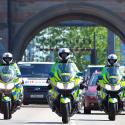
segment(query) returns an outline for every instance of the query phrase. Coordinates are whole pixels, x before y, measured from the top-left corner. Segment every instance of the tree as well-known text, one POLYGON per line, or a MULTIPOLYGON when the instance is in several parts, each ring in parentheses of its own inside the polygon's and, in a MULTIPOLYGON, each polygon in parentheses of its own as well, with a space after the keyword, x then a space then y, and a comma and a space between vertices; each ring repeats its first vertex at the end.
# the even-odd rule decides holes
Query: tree
MULTIPOLYGON (((30 44, 34 41, 35 41, 36 49, 40 51, 43 48, 58 48, 62 47, 75 48, 94 48, 94 33, 96 33, 96 40, 97 60, 98 64, 104 64, 106 59, 107 53, 107 29, 104 27, 77 27, 73 26, 71 27, 49 27, 45 29, 38 33, 38 34, 30 43, 30 44)), ((74 58, 73 59, 78 66, 82 71, 84 69, 86 65, 90 64, 90 61, 86 59, 91 53, 90 51, 73 51, 74 58)), ((47 57, 49 56, 50 52, 48 51, 42 51, 43 55, 47 57)), ((40 62, 41 60, 41 54, 37 55, 37 59, 38 57, 40 62)), ((54 51, 54 52, 56 56, 54 57, 57 57, 57 51, 54 51)))

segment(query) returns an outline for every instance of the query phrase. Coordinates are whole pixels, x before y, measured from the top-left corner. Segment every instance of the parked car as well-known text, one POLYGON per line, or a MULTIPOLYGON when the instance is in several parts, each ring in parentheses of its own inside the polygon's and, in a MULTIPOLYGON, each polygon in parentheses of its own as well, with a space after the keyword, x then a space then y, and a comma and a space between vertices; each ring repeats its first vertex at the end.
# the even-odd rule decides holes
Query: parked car
POLYGON ((91 114, 91 110, 98 110, 99 109, 97 95, 97 89, 96 91, 98 79, 99 75, 101 75, 101 72, 96 72, 92 74, 90 81, 89 81, 84 94, 84 114, 91 114))
POLYGON ((49 75, 49 73, 53 64, 52 62, 19 62, 18 64, 20 68, 21 72, 22 75, 21 75, 24 81, 24 86, 23 84, 24 90, 24 98, 23 103, 24 105, 31 104, 35 104, 40 103, 47 102, 46 97, 48 89, 48 84, 46 82, 49 75))

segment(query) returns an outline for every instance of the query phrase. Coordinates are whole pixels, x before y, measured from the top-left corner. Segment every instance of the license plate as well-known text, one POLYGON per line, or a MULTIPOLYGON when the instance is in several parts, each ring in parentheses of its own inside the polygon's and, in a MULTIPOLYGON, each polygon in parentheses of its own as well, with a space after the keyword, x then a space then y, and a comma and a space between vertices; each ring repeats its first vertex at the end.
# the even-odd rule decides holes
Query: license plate
POLYGON ((44 98, 44 95, 30 95, 30 98, 44 98))

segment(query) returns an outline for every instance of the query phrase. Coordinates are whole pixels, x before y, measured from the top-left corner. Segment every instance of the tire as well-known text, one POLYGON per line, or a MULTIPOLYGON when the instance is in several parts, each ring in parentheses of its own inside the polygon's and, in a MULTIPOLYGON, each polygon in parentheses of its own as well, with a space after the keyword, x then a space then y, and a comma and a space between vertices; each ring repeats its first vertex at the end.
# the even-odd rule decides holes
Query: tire
POLYGON ((84 113, 84 104, 83 99, 79 101, 78 104, 78 114, 80 114, 84 113))
POLYGON ((66 104, 61 104, 61 108, 62 116, 62 121, 64 124, 68 124, 69 120, 70 120, 69 113, 69 107, 68 103, 66 104))
POLYGON ((29 105, 29 103, 27 102, 23 102, 23 105, 29 105))
POLYGON ((109 120, 114 121, 115 119, 115 117, 117 112, 117 108, 118 104, 116 103, 109 103, 109 117, 108 115, 109 120))
POLYGON ((91 114, 91 109, 87 108, 84 108, 84 114, 91 114))
POLYGON ((115 121, 115 114, 109 114, 108 118, 110 119, 108 120, 115 121))
POLYGON ((12 115, 10 106, 10 102, 4 102, 3 105, 3 110, 4 118, 5 120, 10 119, 11 119, 12 115))

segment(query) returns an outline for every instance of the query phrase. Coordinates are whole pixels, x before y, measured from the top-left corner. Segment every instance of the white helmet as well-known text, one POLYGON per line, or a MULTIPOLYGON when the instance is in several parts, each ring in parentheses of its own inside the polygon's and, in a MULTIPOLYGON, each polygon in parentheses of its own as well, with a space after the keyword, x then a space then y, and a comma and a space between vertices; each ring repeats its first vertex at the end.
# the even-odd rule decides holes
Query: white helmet
POLYGON ((2 59, 4 64, 8 64, 12 63, 13 59, 13 55, 9 52, 4 52, 6 53, 3 53, 2 59))
POLYGON ((117 57, 116 54, 110 54, 108 57, 108 62, 110 65, 114 65, 117 61, 117 57))
POLYGON ((70 50, 67 48, 60 48, 58 52, 59 59, 62 60, 68 60, 70 57, 70 50))

